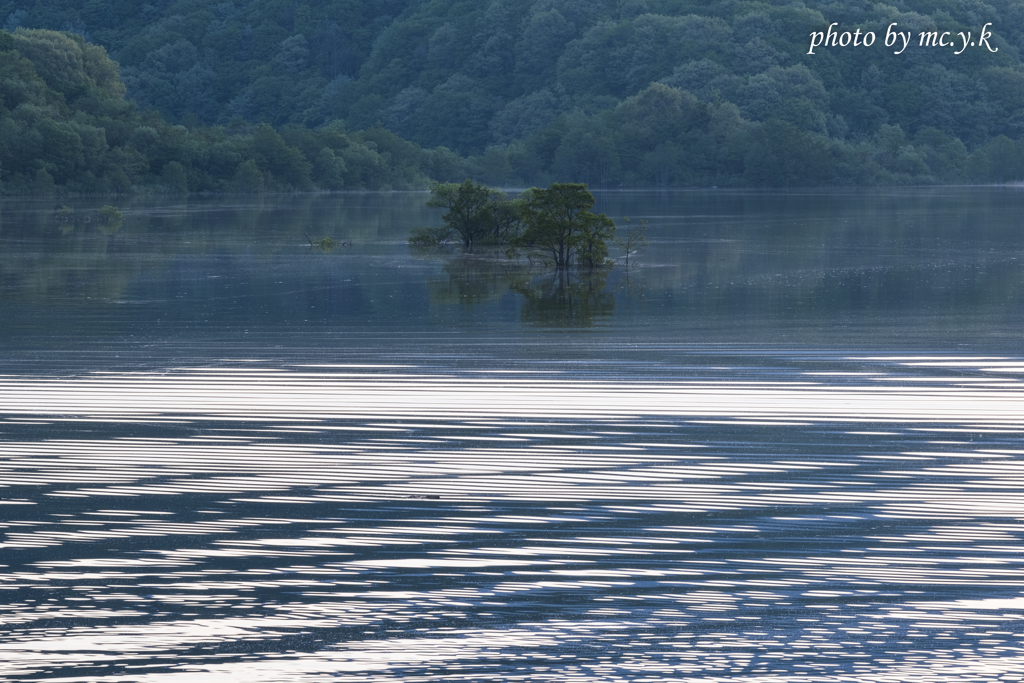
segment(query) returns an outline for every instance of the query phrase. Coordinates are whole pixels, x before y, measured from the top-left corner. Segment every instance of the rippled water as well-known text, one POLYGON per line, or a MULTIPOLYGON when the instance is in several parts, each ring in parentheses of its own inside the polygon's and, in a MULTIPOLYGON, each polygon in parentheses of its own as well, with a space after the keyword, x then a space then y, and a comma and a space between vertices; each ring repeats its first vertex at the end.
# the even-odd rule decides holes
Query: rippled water
MULTIPOLYGON (((4 214, 0 267, 3 356, 0 388, 0 681, 192 681, 967 681, 1024 680, 1024 498, 1022 310, 1014 195, 936 197, 908 190, 892 222, 913 221, 923 200, 947 218, 933 239, 880 230, 841 240, 842 221, 890 199, 827 196, 786 212, 769 199, 730 222, 735 203, 710 212, 699 240, 664 217, 643 269, 602 282, 585 320, 556 298, 530 308, 550 283, 409 255, 396 235, 422 217, 415 195, 381 218, 380 196, 332 198, 304 215, 318 227, 339 224, 361 237, 348 252, 313 253, 278 223, 284 209, 209 205, 209 225, 151 224, 160 211, 198 221, 199 208, 138 207, 118 235, 99 235, 82 226, 59 238, 45 208, 18 205, 4 214), (763 234, 754 228, 781 216, 793 227, 763 234), (963 220, 985 206, 985 230, 963 220)), ((680 216, 706 197, 606 198, 629 215, 680 216)))

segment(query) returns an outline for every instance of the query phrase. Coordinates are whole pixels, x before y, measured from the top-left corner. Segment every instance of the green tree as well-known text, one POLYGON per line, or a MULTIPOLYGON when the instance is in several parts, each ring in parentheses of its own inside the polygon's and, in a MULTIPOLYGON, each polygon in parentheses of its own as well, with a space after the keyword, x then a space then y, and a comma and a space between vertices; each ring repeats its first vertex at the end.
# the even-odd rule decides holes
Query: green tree
POLYGON ((833 159, 824 138, 801 131, 791 123, 770 119, 754 132, 748 143, 745 164, 746 178, 755 185, 769 186, 818 185, 828 183, 833 177, 833 159))
MULTIPOLYGON (((69 102, 87 93, 89 89, 98 87, 96 80, 87 72, 86 59, 95 62, 97 74, 109 90, 107 94, 117 96, 124 93, 122 85, 120 89, 110 83, 109 65, 99 64, 106 59, 105 50, 94 45, 88 57, 83 53, 84 39, 57 31, 35 30, 20 30, 13 34, 13 46, 20 54, 33 62, 37 72, 49 87, 63 94, 69 102)), ((113 82, 119 84, 119 78, 113 82)))
POLYGON ((449 182, 458 177, 458 172, 461 165, 460 157, 444 146, 429 150, 424 150, 422 162, 424 171, 429 177, 441 182, 449 182))
POLYGON ((188 182, 185 169, 180 162, 173 160, 164 165, 162 176, 163 183, 171 192, 183 194, 188 192, 188 182))
POLYGON ((313 163, 314 179, 320 187, 330 190, 341 190, 344 186, 344 175, 347 169, 343 158, 338 157, 330 147, 324 147, 317 155, 313 163))
POLYGON ((607 241, 613 238, 615 229, 614 222, 604 214, 595 214, 589 210, 596 200, 583 183, 554 183, 547 189, 532 188, 526 192, 523 201, 523 214, 524 232, 512 241, 512 246, 540 254, 560 270, 577 266, 589 269, 607 265, 607 241))
POLYGON ((615 146, 615 138, 612 132, 599 120, 574 115, 568 119, 568 126, 559 146, 553 155, 552 168, 558 177, 566 178, 578 183, 606 186, 610 185, 620 164, 620 159, 615 146))
POLYGON ((236 192, 246 194, 260 194, 264 189, 264 178, 262 174, 254 161, 250 159, 238 165, 238 167, 231 185, 231 189, 236 192))
POLYGON ((268 176, 283 182, 291 189, 307 190, 312 188, 310 176, 313 167, 300 151, 288 145, 279 133, 267 124, 260 124, 256 129, 250 141, 250 151, 265 178, 268 176))
POLYGON ((519 78, 525 85, 535 87, 543 84, 554 76, 556 63, 567 43, 575 37, 576 27, 570 22, 556 9, 534 13, 524 26, 522 35, 515 48, 516 54, 516 71, 519 78))
POLYGON ((495 205, 507 200, 504 193, 467 179, 462 184, 450 183, 434 183, 431 187, 431 199, 426 203, 428 207, 446 209, 446 213, 441 216, 446 227, 460 237, 465 248, 471 249, 475 243, 493 238, 495 234, 495 205))
POLYGON ((34 194, 43 195, 49 195, 53 194, 55 187, 53 178, 45 169, 39 168, 34 176, 33 189, 34 194))
POLYGON ((105 205, 97 211, 100 218, 100 231, 107 235, 116 233, 123 226, 123 214, 118 208, 111 205, 105 205))

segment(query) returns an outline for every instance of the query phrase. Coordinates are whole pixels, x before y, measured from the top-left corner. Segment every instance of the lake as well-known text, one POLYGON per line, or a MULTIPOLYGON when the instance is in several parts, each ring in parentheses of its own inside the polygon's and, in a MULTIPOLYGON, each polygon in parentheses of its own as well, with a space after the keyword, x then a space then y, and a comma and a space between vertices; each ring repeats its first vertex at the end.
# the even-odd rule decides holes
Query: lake
POLYGON ((103 223, 97 199, 67 200, 74 213, 59 216, 60 201, 5 200, 0 214, 0 681, 235 682, 539 681, 948 682, 1024 680, 1024 443, 1024 229, 1024 187, 771 191, 597 192, 597 208, 623 225, 647 221, 649 246, 629 268, 561 278, 498 253, 414 253, 405 241, 413 226, 440 224, 424 193, 122 200, 123 223, 103 223))

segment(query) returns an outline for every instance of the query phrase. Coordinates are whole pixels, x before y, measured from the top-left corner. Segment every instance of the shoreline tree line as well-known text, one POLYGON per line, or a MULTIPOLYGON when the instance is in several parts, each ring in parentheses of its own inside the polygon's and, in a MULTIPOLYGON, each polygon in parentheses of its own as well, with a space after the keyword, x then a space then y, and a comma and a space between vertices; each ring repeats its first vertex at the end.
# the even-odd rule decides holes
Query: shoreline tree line
POLYGON ((546 186, 552 182, 583 182, 592 188, 736 186, 865 185, 1015 181, 1024 179, 1024 66, 1018 46, 1024 41, 1024 6, 1014 0, 961 3, 908 0, 894 4, 836 3, 824 0, 709 2, 688 0, 370 0, 356 4, 340 0, 156 0, 150 3, 98 3, 93 0, 0 0, 0 180, 3 192, 235 192, 426 188, 430 181, 453 182, 469 176, 492 186, 546 186), (893 22, 912 31, 974 31, 991 22, 993 52, 925 50, 819 50, 807 55, 807 36, 834 23, 850 29, 882 31, 893 22))
POLYGON ((432 178, 452 174, 461 160, 445 149, 426 150, 381 127, 350 133, 340 120, 315 129, 291 125, 277 130, 265 123, 235 122, 226 126, 186 126, 168 123, 157 111, 139 112, 135 104, 125 98, 125 87, 119 76, 118 67, 102 47, 92 45, 76 34, 43 30, 19 30, 13 33, 0 30, 0 193, 11 195, 47 195, 59 192, 90 194, 232 192, 245 193, 356 189, 420 189, 432 178))

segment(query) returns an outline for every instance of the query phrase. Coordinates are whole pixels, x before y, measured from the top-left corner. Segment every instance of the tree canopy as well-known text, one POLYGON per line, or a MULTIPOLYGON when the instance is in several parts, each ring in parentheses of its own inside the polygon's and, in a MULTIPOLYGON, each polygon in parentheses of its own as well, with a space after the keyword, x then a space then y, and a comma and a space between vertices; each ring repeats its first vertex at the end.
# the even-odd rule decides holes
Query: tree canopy
POLYGON ((585 184, 555 183, 546 189, 530 188, 512 200, 504 193, 468 179, 461 184, 449 183, 433 183, 427 206, 447 210, 442 216, 443 228, 414 228, 409 241, 413 247, 437 247, 456 237, 468 252, 477 243, 507 246, 509 258, 517 252, 526 252, 532 259, 536 257, 559 270, 578 268, 590 270, 610 265, 607 242, 614 237, 615 223, 605 215, 591 212, 595 199, 585 184))
POLYGON ((488 240, 500 242, 497 205, 507 202, 507 197, 499 191, 466 179, 462 184, 448 183, 434 183, 431 187, 431 197, 426 206, 433 208, 442 208, 447 211, 442 217, 446 227, 460 238, 466 248, 471 248, 475 243, 488 240))
POLYGON ((155 112, 139 113, 135 104, 125 99, 125 87, 118 75, 118 68, 103 48, 89 43, 77 34, 36 29, 0 33, 0 186, 7 193, 48 193, 58 190, 92 193, 114 193, 145 189, 178 193, 204 191, 258 192, 266 190, 421 188, 454 155, 446 150, 425 150, 380 127, 350 134, 339 120, 314 129, 288 125, 277 131, 267 123, 249 124, 241 120, 227 126, 174 126, 155 112))
POLYGON ((532 188, 523 193, 523 222, 526 230, 512 241, 512 246, 538 252, 548 259, 558 270, 577 266, 588 269, 606 265, 608 261, 607 241, 613 238, 615 229, 614 222, 604 214, 595 214, 590 211, 595 200, 585 184, 575 183, 554 183, 548 189, 532 188))
MULTIPOLYGON (((1024 6, 1016 0, 904 0, 889 4, 824 0, 697 2, 693 0, 261 0, 156 0, 144 3, 85 0, 0 0, 0 25, 22 38, 18 54, 44 73, 43 84, 74 111, 119 102, 121 87, 140 112, 158 111, 168 128, 202 129, 203 147, 237 148, 233 127, 247 121, 246 138, 264 123, 304 154, 312 184, 323 188, 402 186, 426 176, 445 183, 469 175, 492 185, 545 185, 555 180, 587 183, 591 187, 854 184, 997 181, 1024 178, 1024 64, 1018 47, 1024 39, 1024 6), (899 56, 881 45, 887 25, 914 31, 978 31, 991 22, 993 52, 977 47, 959 53, 913 45, 899 56), (873 31, 882 36, 873 48, 822 48, 808 55, 809 35, 835 22, 841 30, 873 31), (365 137, 347 132, 352 154, 325 137, 314 150, 302 148, 287 130, 319 131, 340 121, 347 131, 379 131, 365 137), (432 151, 396 162, 397 139, 432 151), (121 64, 121 81, 102 48, 121 64), (44 39, 37 29, 65 31, 44 39), (373 168, 404 162, 405 170, 373 168), (381 149, 384 129, 395 136, 381 149)), ((141 181, 164 176, 163 166, 174 160, 184 167, 190 188, 208 187, 258 185, 250 160, 267 188, 306 187, 294 165, 282 176, 253 151, 216 163, 232 167, 200 181, 202 163, 165 154, 141 181)), ((105 169, 88 167, 97 143, 79 124, 53 117, 56 149, 37 150, 50 175, 53 154, 70 153, 76 174, 104 177, 105 169), (82 143, 81 163, 69 125, 82 143)))

